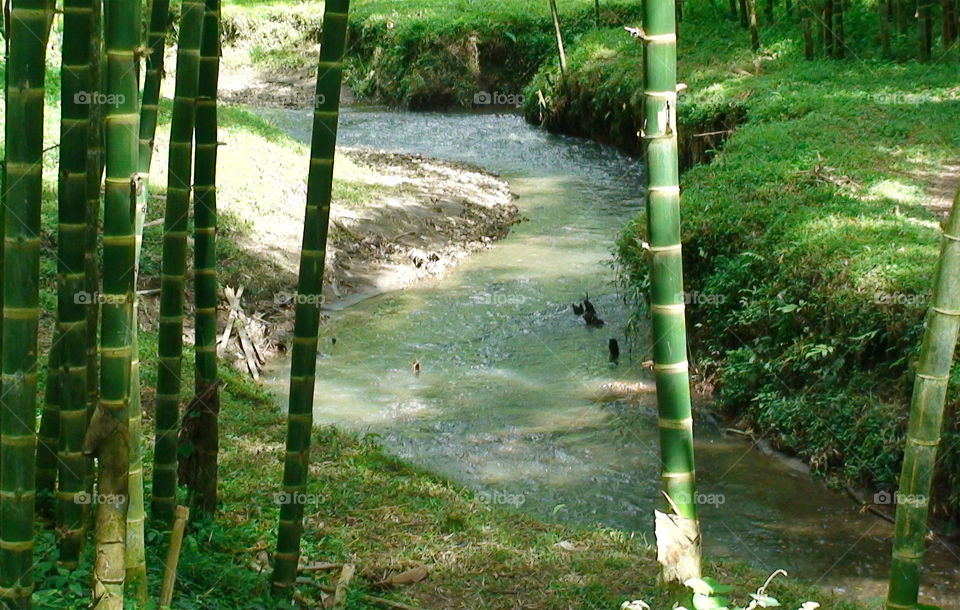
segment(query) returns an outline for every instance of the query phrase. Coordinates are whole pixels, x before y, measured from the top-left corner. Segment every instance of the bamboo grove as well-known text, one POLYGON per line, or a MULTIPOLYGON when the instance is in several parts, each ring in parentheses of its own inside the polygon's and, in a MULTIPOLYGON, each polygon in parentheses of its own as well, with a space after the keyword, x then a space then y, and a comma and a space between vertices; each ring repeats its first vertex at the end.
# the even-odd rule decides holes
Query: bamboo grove
MULTIPOLYGON (((795 24, 798 37, 804 41, 804 51, 806 59, 827 58, 841 59, 845 57, 861 55, 864 41, 853 42, 848 40, 847 14, 851 0, 783 0, 780 4, 775 0, 729 0, 729 12, 732 18, 738 20, 742 27, 749 30, 753 50, 760 50, 762 41, 759 28, 782 22, 795 24)), ((867 3, 874 16, 868 26, 873 28, 873 35, 868 44, 876 46, 883 58, 931 60, 939 48, 945 52, 953 48, 958 39, 960 20, 956 0, 944 0, 937 2, 930 0, 877 0, 867 3)), ((683 15, 678 1, 677 16, 683 15)), ((865 26, 860 20, 856 25, 861 29, 865 26)))
MULTIPOLYGON (((92 608, 115 609, 149 604, 145 532, 147 496, 152 526, 172 533, 161 600, 168 606, 185 516, 212 518, 217 508, 219 383, 217 351, 217 211, 218 87, 221 45, 220 0, 152 0, 143 26, 140 3, 123 0, 64 0, 60 10, 49 0, 13 0, 6 29, 5 150, 3 169, 2 330, 3 403, 0 418, 0 603, 4 607, 31 608, 35 577, 37 515, 58 531, 58 565, 76 571, 91 556, 92 608), (151 195, 150 177, 159 122, 165 51, 172 19, 180 15, 164 217, 153 463, 149 496, 143 474, 137 294, 142 233, 151 195), (41 243, 43 184, 45 88, 48 42, 59 31, 62 45, 56 248, 46 253, 41 243), (48 253, 56 262, 56 303, 52 338, 41 339, 40 262, 48 253), (183 334, 189 293, 194 295, 195 355, 192 399, 183 386, 183 334), (38 364, 41 347, 47 347, 42 395, 38 364), (193 243, 192 270, 188 264, 191 219, 193 243)), ((349 2, 326 3, 317 85, 314 133, 299 290, 304 294, 321 294, 349 2)), ((287 462, 282 487, 299 499, 306 485, 319 308, 297 305, 287 462)), ((282 506, 274 586, 284 593, 296 577, 303 509, 294 501, 282 506)))

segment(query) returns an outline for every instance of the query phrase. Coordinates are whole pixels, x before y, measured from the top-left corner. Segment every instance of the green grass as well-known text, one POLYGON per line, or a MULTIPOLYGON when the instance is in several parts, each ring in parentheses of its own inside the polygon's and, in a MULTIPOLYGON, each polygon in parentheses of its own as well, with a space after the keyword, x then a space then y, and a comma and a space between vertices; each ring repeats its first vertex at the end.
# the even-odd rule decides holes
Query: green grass
MULTIPOLYGON (((696 144, 690 136, 730 122, 740 124, 710 164, 693 167, 682 177, 684 260, 687 290, 713 296, 713 304, 688 307, 695 359, 703 381, 714 386, 720 409, 812 463, 818 472, 835 474, 844 480, 884 488, 896 486, 916 352, 939 243, 937 218, 928 208, 929 190, 945 163, 956 160, 955 143, 960 137, 959 69, 954 56, 932 64, 861 59, 804 61, 798 24, 789 21, 761 30, 762 50, 752 54, 747 34, 717 9, 689 10, 681 27, 679 79, 689 85, 679 104, 680 136, 686 145, 696 144)), ((572 130, 636 150, 640 116, 642 48, 621 31, 611 29, 586 35, 570 54, 571 72, 563 89, 557 88, 554 68, 545 67, 527 91, 527 114, 563 131, 572 130), (534 102, 537 89, 546 97, 546 109, 534 102)), ((951 417, 937 481, 937 512, 940 517, 960 518, 960 436, 956 419, 951 417)), ((641 305, 647 284, 646 261, 642 248, 645 222, 639 217, 620 236, 619 251, 630 293, 641 305)), ((950 409, 955 412, 958 393, 952 392, 950 409)), ((853 11, 851 21, 865 18, 853 11)))

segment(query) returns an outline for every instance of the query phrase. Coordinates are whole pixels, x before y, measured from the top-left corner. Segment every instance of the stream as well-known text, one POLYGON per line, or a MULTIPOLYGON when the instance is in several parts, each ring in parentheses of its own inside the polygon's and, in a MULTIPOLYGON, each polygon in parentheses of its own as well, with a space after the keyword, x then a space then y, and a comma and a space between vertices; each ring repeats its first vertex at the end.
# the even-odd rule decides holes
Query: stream
MULTIPOLYGON (((525 221, 494 247, 470 257, 448 275, 334 311, 321 336, 315 414, 317 422, 377 435, 386 450, 476 490, 480 498, 550 520, 639 531, 652 543, 653 508, 660 508, 656 405, 652 394, 633 401, 597 402, 598 388, 611 381, 653 381, 641 362, 649 357, 646 328, 631 342, 625 336, 627 307, 617 293, 612 247, 620 228, 642 208, 642 165, 612 149, 584 140, 546 134, 513 115, 408 113, 347 109, 341 116, 339 144, 426 155, 476 164, 508 180, 525 221), (589 330, 570 308, 588 292, 606 326, 589 330), (619 367, 608 362, 607 339, 618 338, 622 352, 619 367), (423 368, 418 376, 410 370, 416 360, 423 368)), ((771 573, 781 567, 800 580, 867 600, 884 596, 892 526, 776 458, 765 456, 739 438, 728 438, 702 419, 697 428, 696 452, 705 556, 735 558, 771 573)), ((949 547, 934 542, 926 560, 924 602, 960 609, 960 560, 949 547)), ((311 116, 304 111, 256 110, 261 116, 303 141, 309 142, 311 116)), ((270 374, 280 402, 285 405, 289 369, 279 362, 270 374)))

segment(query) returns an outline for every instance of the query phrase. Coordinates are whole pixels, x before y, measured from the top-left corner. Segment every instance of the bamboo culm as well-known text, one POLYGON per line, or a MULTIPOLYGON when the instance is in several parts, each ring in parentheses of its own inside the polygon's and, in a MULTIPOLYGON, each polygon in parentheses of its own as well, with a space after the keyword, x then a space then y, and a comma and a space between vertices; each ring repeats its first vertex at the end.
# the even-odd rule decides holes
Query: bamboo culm
POLYGON ((216 172, 218 141, 217 92, 220 62, 220 0, 207 0, 200 59, 200 82, 197 102, 194 201, 195 351, 195 395, 184 414, 180 444, 188 446, 189 450, 181 452, 180 472, 187 489, 195 516, 210 516, 215 512, 217 499, 219 438, 219 381, 217 369, 217 302, 216 237, 217 223, 216 172))
POLYGON ((60 409, 58 449, 59 462, 57 505, 57 524, 60 535, 60 563, 69 568, 77 567, 86 537, 90 502, 79 501, 87 489, 90 461, 81 451, 88 421, 87 394, 88 372, 87 344, 88 338, 88 308, 94 306, 95 294, 87 292, 86 262, 87 256, 89 187, 91 166, 89 160, 94 105, 84 102, 84 95, 95 90, 92 53, 99 19, 95 13, 98 8, 91 0, 65 0, 63 26, 62 111, 59 205, 57 343, 50 353, 57 352, 58 372, 55 391, 60 409))
POLYGON ((106 180, 103 221, 103 251, 102 328, 100 350, 100 398, 83 443, 84 454, 95 456, 99 463, 97 483, 98 500, 95 523, 96 547, 92 607, 99 609, 119 610, 124 607, 126 517, 129 498, 128 486, 130 447, 128 420, 131 384, 135 258, 135 211, 139 188, 138 163, 139 90, 137 81, 136 54, 141 32, 139 3, 125 0, 105 0, 105 18, 106 71, 105 93, 117 102, 105 107, 106 180))
MULTIPOLYGON (((645 127, 643 135, 647 166, 647 216, 650 263, 650 278, 653 356, 659 418, 659 428, 663 489, 678 513, 677 517, 686 521, 691 529, 697 530, 697 518, 693 440, 693 425, 687 357, 680 227, 680 201, 677 128, 676 33, 672 0, 649 0, 645 3, 644 104, 645 127)), ((699 574, 699 534, 696 534, 694 574, 686 574, 685 579, 699 574)), ((750 0, 752 20, 755 24, 754 0, 750 0)))
POLYGON ((177 488, 177 440, 181 389, 185 274, 193 157, 193 144, 199 72, 199 58, 205 8, 202 0, 184 0, 182 7, 177 59, 175 95, 171 127, 167 197, 164 222, 159 334, 159 349, 155 422, 156 428, 153 479, 152 513, 159 526, 169 528, 173 521, 177 488))
POLYGON ((302 249, 298 282, 298 292, 302 298, 297 300, 292 354, 287 436, 277 549, 272 580, 274 592, 290 591, 296 582, 304 512, 303 499, 307 488, 318 338, 326 246, 331 201, 343 60, 349 13, 349 0, 328 0, 325 7, 315 100, 312 145, 302 249))
POLYGON ((932 301, 927 316, 912 397, 911 410, 896 508, 895 537, 886 610, 917 608, 923 557, 928 527, 930 495, 942 429, 945 400, 960 324, 960 193, 958 193, 944 228, 940 255, 935 273, 932 301))
MULTIPOLYGON (((157 125, 160 89, 164 73, 164 52, 167 29, 170 17, 169 0, 152 0, 147 44, 148 49, 140 115, 138 163, 140 186, 137 203, 135 222, 136 247, 135 260, 135 287, 139 273, 139 263, 142 244, 142 232, 149 194, 149 178, 152 162, 155 136, 157 125)), ((127 596, 136 599, 142 606, 147 600, 147 584, 144 530, 145 524, 143 468, 142 463, 142 407, 140 397, 140 377, 139 344, 136 324, 133 329, 131 375, 131 397, 129 414, 130 444, 130 462, 129 479, 130 499, 127 518, 126 561, 126 582, 127 596)), ((138 319, 138 304, 134 301, 134 320, 138 319)))
POLYGON ((3 188, 2 305, 2 385, 3 397, 0 418, 0 605, 11 608, 30 608, 33 588, 33 528, 35 504, 37 379, 36 370, 38 343, 40 242, 44 103, 46 47, 53 6, 46 0, 16 0, 10 5, 5 99, 6 103, 5 130, 6 153, 3 188))

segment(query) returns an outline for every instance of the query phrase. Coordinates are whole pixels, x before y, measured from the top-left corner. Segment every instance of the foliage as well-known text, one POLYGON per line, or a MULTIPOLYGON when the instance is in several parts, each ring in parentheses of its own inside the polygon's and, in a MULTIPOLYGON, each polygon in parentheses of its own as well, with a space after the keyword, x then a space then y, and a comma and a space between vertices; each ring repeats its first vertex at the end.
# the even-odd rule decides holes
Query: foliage
MULTIPOLYGON (((709 165, 696 166, 685 173, 683 203, 684 267, 688 293, 707 295, 710 302, 688 307, 688 319, 694 336, 693 355, 702 383, 712 385, 725 413, 770 435, 777 447, 800 454, 817 470, 889 490, 897 478, 907 411, 905 406, 937 249, 937 214, 928 208, 930 185, 954 154, 949 143, 960 136, 960 97, 954 85, 960 72, 954 63, 925 66, 868 60, 805 62, 793 25, 767 28, 760 53, 750 53, 748 35, 711 8, 690 8, 681 29, 681 80, 689 85, 679 104, 681 149, 715 116, 734 117, 740 125, 709 165)), ((593 33, 570 52, 567 88, 556 86, 550 67, 545 67, 528 90, 526 113, 554 113, 557 129, 578 125, 600 139, 629 146, 623 134, 639 127, 637 101, 642 75, 627 68, 639 61, 642 45, 614 29, 593 33), (536 89, 545 95, 546 109, 533 105, 536 89)), ((618 252, 629 295, 643 295, 647 280, 647 256, 643 246, 645 221, 640 217, 619 236, 618 252)), ((938 514, 960 515, 955 473, 960 467, 956 421, 945 438, 942 474, 938 478, 938 514)), ((638 316, 647 309, 638 299, 638 316)))

